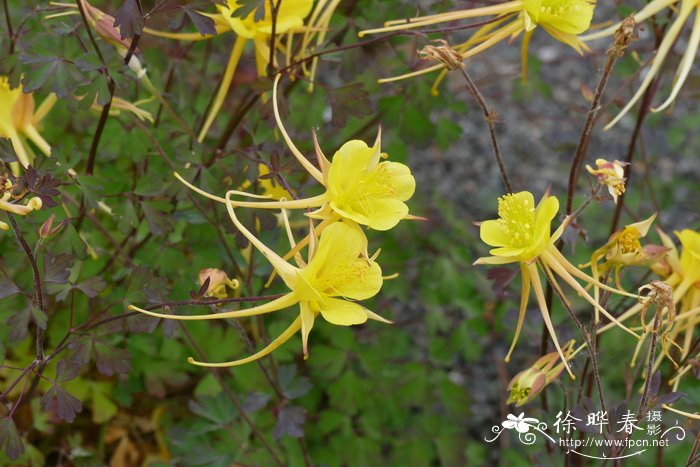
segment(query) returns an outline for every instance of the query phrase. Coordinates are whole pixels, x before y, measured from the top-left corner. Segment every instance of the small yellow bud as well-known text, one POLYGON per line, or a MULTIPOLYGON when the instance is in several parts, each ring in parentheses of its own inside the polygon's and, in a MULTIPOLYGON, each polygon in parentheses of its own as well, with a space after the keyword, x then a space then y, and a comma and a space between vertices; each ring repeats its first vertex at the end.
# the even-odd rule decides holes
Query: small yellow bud
POLYGON ((208 278, 209 282, 208 287, 204 296, 222 299, 228 296, 227 288, 236 289, 239 287, 239 282, 235 279, 231 280, 224 271, 214 268, 201 269, 198 278, 200 286, 204 285, 208 278))

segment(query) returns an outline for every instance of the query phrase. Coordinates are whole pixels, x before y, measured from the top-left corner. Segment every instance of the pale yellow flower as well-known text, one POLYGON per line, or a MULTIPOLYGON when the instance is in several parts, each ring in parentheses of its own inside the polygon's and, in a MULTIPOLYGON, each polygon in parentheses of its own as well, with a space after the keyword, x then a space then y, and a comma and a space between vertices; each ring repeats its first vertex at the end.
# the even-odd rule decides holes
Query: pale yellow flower
POLYGON ((44 155, 49 156, 51 152, 51 147, 41 135, 37 128, 43 119, 53 106, 57 98, 52 94, 43 101, 39 108, 35 110, 35 101, 32 93, 24 93, 21 86, 11 88, 8 78, 0 75, 0 137, 10 139, 18 159, 23 167, 27 167, 34 160, 34 154, 30 146, 26 143, 25 138, 29 139, 44 155))

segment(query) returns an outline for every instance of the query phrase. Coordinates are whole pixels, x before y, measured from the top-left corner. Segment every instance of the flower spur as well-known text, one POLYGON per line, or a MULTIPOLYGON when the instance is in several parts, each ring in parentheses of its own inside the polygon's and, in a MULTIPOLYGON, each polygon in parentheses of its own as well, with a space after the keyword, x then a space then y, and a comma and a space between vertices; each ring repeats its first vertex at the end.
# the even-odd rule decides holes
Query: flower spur
POLYGON ((392 323, 353 301, 371 298, 378 293, 383 283, 381 268, 375 261, 375 257, 365 259, 362 254, 367 248, 367 240, 361 230, 355 226, 339 222, 334 223, 326 228, 317 243, 313 231, 309 249, 309 260, 307 264, 299 258, 299 268, 291 265, 263 243, 238 220, 230 196, 234 193, 228 192, 226 196, 228 212, 235 226, 268 260, 291 292, 267 303, 249 309, 202 315, 173 315, 151 312, 130 304, 129 308, 154 317, 181 320, 199 320, 249 317, 277 311, 299 304, 300 313, 290 326, 267 346, 253 355, 242 359, 221 363, 198 362, 190 358, 189 362, 198 366, 217 367, 230 367, 252 362, 269 354, 301 330, 304 356, 308 358, 308 337, 318 313, 331 324, 346 326, 363 323, 370 319, 392 323))
MULTIPOLYGON (((511 41, 524 32, 524 39, 522 45, 522 53, 523 77, 526 77, 527 55, 531 34, 536 27, 540 26, 553 37, 582 53, 587 47, 577 36, 589 28, 595 6, 595 0, 517 0, 489 6, 386 22, 384 27, 361 31, 359 37, 370 34, 405 30, 470 18, 489 17, 494 19, 480 28, 465 42, 454 47, 464 59, 475 56, 507 38, 511 41)), ((396 81, 421 75, 441 69, 444 65, 437 65, 390 78, 380 79, 380 83, 396 81)), ((444 78, 443 74, 438 77, 436 84, 444 78)), ((437 92, 434 85, 433 92, 437 92)))
POLYGON ((509 361, 521 331, 530 295, 531 288, 537 300, 543 320, 558 353, 572 379, 574 378, 563 351, 558 341, 550 315, 538 269, 542 269, 552 286, 564 297, 556 277, 560 278, 597 310, 625 331, 639 339, 639 336, 621 323, 613 316, 580 285, 577 279, 611 292, 630 297, 637 298, 637 296, 608 286, 599 282, 570 263, 554 245, 572 218, 568 216, 553 235, 550 231, 550 224, 558 212, 559 204, 557 198, 546 195, 536 207, 533 195, 527 191, 501 196, 498 208, 499 219, 483 221, 480 225, 480 237, 487 244, 494 247, 490 252, 493 256, 479 258, 473 264, 500 264, 519 263, 522 277, 522 289, 518 320, 514 337, 505 361, 509 361))
MULTIPOLYGON (((213 20, 217 35, 230 31, 234 32, 237 36, 216 95, 197 139, 201 143, 206 136, 223 105, 245 47, 249 40, 253 42, 255 49, 255 61, 258 76, 262 77, 266 76, 270 58, 270 45, 273 29, 270 2, 264 1, 264 13, 261 19, 257 19, 257 9, 243 17, 233 15, 241 6, 241 2, 229 0, 217 3, 218 14, 199 12, 213 20)), ((331 18, 340 0, 319 0, 313 8, 313 0, 286 0, 279 5, 274 29, 276 37, 275 49, 287 56, 287 66, 293 60, 300 60, 311 54, 315 41, 316 46, 323 42, 331 18), (295 34, 303 35, 297 53, 293 54, 293 38, 295 34), (304 21, 308 16, 308 21, 305 26, 304 21)), ((194 41, 208 39, 214 36, 197 33, 174 33, 145 28, 146 33, 165 38, 194 41)), ((313 89, 313 82, 317 68, 318 58, 313 58, 309 68, 304 61, 302 69, 310 79, 309 90, 313 89)))
MULTIPOLYGON (((604 127, 605 131, 612 128, 642 97, 653 81, 658 75, 671 49, 678 39, 685 23, 693 12, 695 12, 692 29, 688 43, 677 69, 672 90, 668 98, 659 106, 651 108, 651 112, 659 112, 670 106, 675 100, 689 75, 700 44, 700 0, 653 0, 633 16, 635 22, 639 23, 680 2, 680 8, 677 16, 668 29, 652 60, 650 68, 637 91, 617 116, 604 127)), ((582 41, 589 41, 613 35, 621 23, 609 27, 581 37, 582 41)))

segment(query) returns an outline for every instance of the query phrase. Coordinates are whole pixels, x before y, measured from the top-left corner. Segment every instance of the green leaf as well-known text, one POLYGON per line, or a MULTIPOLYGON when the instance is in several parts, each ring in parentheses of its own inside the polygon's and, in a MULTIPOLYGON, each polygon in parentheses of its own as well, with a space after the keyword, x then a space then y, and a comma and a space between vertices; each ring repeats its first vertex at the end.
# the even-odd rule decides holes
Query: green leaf
POLYGON ((36 306, 31 306, 31 312, 32 316, 38 328, 45 330, 47 326, 48 321, 48 317, 45 312, 36 306))
POLYGON ((64 99, 71 97, 75 92, 78 86, 85 84, 87 81, 78 68, 71 62, 63 57, 42 55, 25 54, 20 57, 27 67, 27 70, 22 81, 24 92, 33 92, 41 89, 48 90, 56 94, 59 98, 64 99))

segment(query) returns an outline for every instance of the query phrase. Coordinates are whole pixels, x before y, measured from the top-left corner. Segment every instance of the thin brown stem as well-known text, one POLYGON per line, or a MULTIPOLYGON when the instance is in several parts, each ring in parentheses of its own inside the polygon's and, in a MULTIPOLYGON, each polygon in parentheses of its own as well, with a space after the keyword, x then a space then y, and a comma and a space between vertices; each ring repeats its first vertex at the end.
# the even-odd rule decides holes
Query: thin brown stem
MULTIPOLYGON (((600 104, 602 97, 617 60, 622 54, 608 51, 607 60, 588 111, 586 120, 583 127, 570 169, 567 193, 567 200, 566 211, 567 215, 573 213, 573 200, 579 176, 580 168, 585 158, 591 134, 599 111, 601 107, 600 104)), ((624 24, 621 28, 625 27, 624 24)))
MULTIPOLYGON (((34 289, 35 290, 34 299, 35 304, 42 313, 45 313, 43 298, 41 277, 36 260, 31 250, 14 218, 14 216, 8 212, 7 215, 16 237, 29 261, 32 269, 34 289)), ((36 355, 40 366, 44 360, 44 329, 37 322, 36 343, 36 355)))
POLYGON ((482 111, 484 118, 489 130, 491 144, 496 161, 501 177, 506 189, 507 193, 513 193, 512 185, 506 171, 496 133, 495 124, 497 117, 496 113, 489 109, 483 96, 478 89, 476 85, 463 66, 460 70, 466 82, 467 89, 477 102, 482 111))
MULTIPOLYGON (((577 317, 571 308, 566 298, 560 292, 559 288, 552 285, 553 292, 559 297, 560 301, 579 329, 584 340, 589 353, 592 371, 594 376, 596 386, 601 406, 601 410, 605 413, 607 413, 606 404, 599 371, 595 347, 588 332, 585 327, 577 317)), ((607 429, 610 429, 609 424, 607 429)))
POLYGON ((7 28, 9 39, 9 53, 11 56, 14 52, 15 42, 15 38, 12 24, 11 19, 9 8, 7 0, 3 0, 3 3, 7 28))

